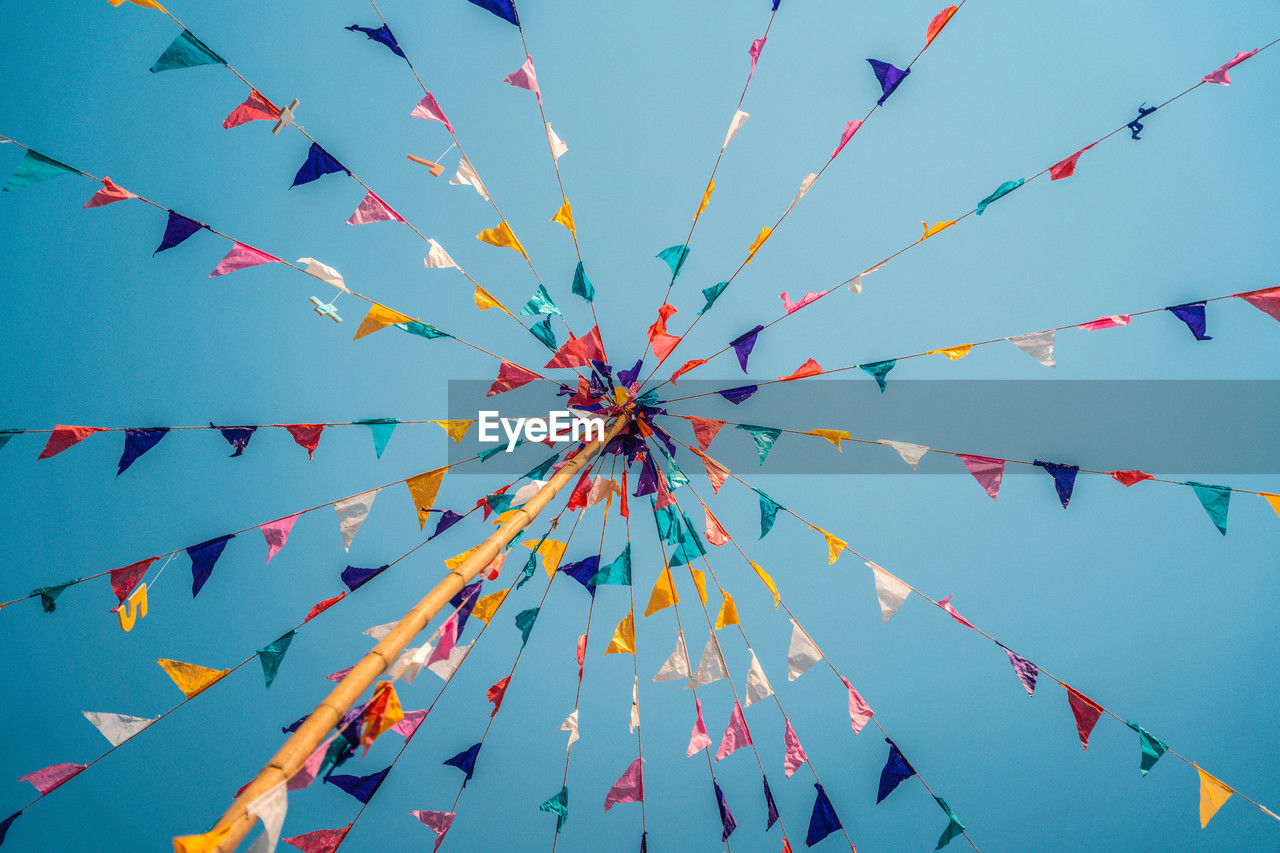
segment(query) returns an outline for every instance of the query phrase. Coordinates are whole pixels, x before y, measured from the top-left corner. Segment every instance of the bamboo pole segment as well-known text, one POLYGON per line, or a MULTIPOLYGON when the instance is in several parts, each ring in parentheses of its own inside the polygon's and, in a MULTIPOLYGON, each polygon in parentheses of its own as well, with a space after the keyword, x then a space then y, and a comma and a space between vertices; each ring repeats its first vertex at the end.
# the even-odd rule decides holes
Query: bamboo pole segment
POLYGON ((247 806, 269 790, 293 777, 325 737, 382 673, 389 667, 446 603, 486 567, 521 531, 535 520, 540 512, 631 420, 630 412, 622 412, 607 428, 603 438, 590 443, 565 463, 529 501, 518 509, 453 571, 440 580, 426 596, 409 610, 385 638, 363 657, 308 717, 236 799, 214 827, 231 826, 230 833, 218 844, 217 853, 232 853, 258 819, 247 812, 247 806))

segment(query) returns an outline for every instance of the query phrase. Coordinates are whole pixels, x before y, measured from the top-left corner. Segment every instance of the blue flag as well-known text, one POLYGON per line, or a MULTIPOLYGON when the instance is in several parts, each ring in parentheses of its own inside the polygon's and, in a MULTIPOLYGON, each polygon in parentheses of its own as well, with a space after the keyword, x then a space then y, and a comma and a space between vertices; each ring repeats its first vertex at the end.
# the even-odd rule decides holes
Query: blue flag
POLYGON ((165 231, 161 243, 152 255, 179 245, 202 228, 208 227, 203 224, 169 210, 165 231))
POLYGON ((463 515, 445 508, 434 532, 428 540, 433 539, 462 519, 463 515))
POLYGON ((1205 334, 1206 326, 1205 302, 1201 301, 1165 308, 1185 323, 1198 341, 1212 340, 1212 337, 1205 334))
POLYGON ((761 536, 758 538, 762 539, 770 532, 775 522, 777 513, 781 506, 770 497, 758 489, 752 489, 759 495, 759 502, 761 518, 761 536))
POLYGON ((734 388, 721 390, 717 392, 726 400, 736 405, 741 403, 752 396, 758 389, 758 385, 748 385, 734 388))
POLYGON ((821 784, 815 784, 817 793, 807 833, 806 844, 811 847, 825 838, 834 831, 843 828, 821 784))
POLYGON ((1227 532, 1227 517, 1231 492, 1231 488, 1189 481, 1185 483, 1193 489, 1208 515, 1221 534, 1225 536, 1227 532))
POLYGON ((520 22, 514 4, 511 0, 468 0, 473 4, 489 11, 519 28, 520 22))
POLYGON ((477 756, 482 744, 478 742, 462 752, 443 762, 443 764, 455 767, 465 772, 466 775, 464 780, 463 787, 472 777, 477 756))
POLYGON ((896 359, 881 361, 859 365, 860 369, 866 372, 873 377, 876 381, 882 394, 885 391, 887 374, 893 369, 896 364, 896 359))
POLYGON ((341 171, 351 173, 331 155, 317 144, 313 142, 309 149, 306 161, 299 169, 290 188, 314 181, 324 175, 341 171))
POLYGON ((387 25, 383 25, 373 29, 354 25, 346 27, 348 31, 364 33, 370 39, 385 45, 399 57, 407 59, 387 25))
POLYGON ((117 477, 133 464, 138 458, 157 444, 170 431, 166 426, 161 428, 139 429, 125 429, 126 437, 124 450, 118 464, 117 477))
POLYGON ((360 568, 349 566, 341 573, 341 581, 348 586, 349 590, 354 591, 387 569, 388 565, 375 568, 360 568))
POLYGON ((230 538, 234 538, 234 534, 228 534, 190 547, 185 549, 192 561, 192 571, 193 577, 192 596, 196 597, 209 578, 216 563, 230 538))
POLYGON ((898 786, 900 782, 915 775, 914 770, 893 741, 885 738, 890 748, 888 758, 881 774, 877 799, 877 803, 882 801, 898 786))
POLYGON ((767 776, 762 776, 764 792, 766 798, 767 812, 767 821, 766 830, 767 832, 778 819, 779 815, 776 805, 767 780, 767 776))
POLYGON ((253 434, 256 430, 257 426, 217 427, 212 422, 209 427, 218 429, 224 438, 233 448, 232 458, 242 456, 253 434))
POLYGON ((1056 491, 1063 508, 1068 506, 1073 490, 1075 480, 1079 469, 1078 466, 1044 462, 1037 459, 1033 464, 1044 469, 1053 477, 1056 491))
POLYGON ((947 802, 943 799, 935 795, 935 800, 948 816, 948 825, 944 830, 934 850, 943 849, 951 840, 965 831, 965 827, 959 820, 947 802))
POLYGON ((560 570, 583 585, 593 597, 596 590, 595 579, 599 565, 599 555, 594 555, 583 560, 561 566, 560 570))
POLYGON ((882 88, 883 95, 878 99, 877 104, 882 106, 910 72, 910 68, 903 70, 897 68, 891 64, 879 60, 867 58, 867 60, 882 88))
POLYGON ((722 842, 726 841, 736 828, 737 824, 735 819, 726 802, 722 790, 719 785, 714 784, 718 807, 723 828, 722 835, 722 842))
POLYGON ((747 373, 748 359, 755 345, 757 336, 763 329, 763 325, 758 325, 735 339, 731 343, 743 372, 747 373))
POLYGON ((330 776, 325 780, 340 788, 355 798, 363 804, 367 804, 384 780, 392 767, 388 767, 383 770, 371 775, 360 777, 346 775, 330 776))

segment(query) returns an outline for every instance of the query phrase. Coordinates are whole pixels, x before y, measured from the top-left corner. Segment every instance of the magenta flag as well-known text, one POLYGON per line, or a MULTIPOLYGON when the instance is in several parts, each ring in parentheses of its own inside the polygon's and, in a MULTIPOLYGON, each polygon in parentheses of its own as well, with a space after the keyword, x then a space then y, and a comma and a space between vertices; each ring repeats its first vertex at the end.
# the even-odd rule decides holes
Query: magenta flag
POLYGON ((692 731, 686 754, 689 758, 699 751, 710 746, 711 742, 708 736, 703 718, 700 699, 696 703, 696 721, 692 731))
POLYGON ((62 763, 53 765, 19 778, 19 781, 29 781, 43 796, 61 785, 85 769, 87 765, 68 763, 62 763))
POLYGON ((345 223, 349 225, 358 225, 384 221, 394 221, 405 223, 404 218, 393 209, 370 189, 361 203, 345 223))
POLYGON ((969 471, 993 500, 997 498, 1001 484, 1005 461, 1001 459, 965 454, 957 454, 961 459, 969 471))
POLYGON ((638 802, 644 800, 643 789, 642 758, 636 758, 609 791, 604 801, 604 811, 608 812, 615 803, 625 803, 638 802))
POLYGON ((804 750, 792 728, 788 719, 784 717, 785 726, 784 733, 785 752, 784 761, 784 771, 787 778, 791 777, 797 769, 808 760, 804 750))
POLYGON ((284 547, 294 524, 301 514, 300 512, 287 517, 261 525, 259 525, 268 546, 267 562, 284 547))
POLYGON ((752 745, 753 741, 747 728, 740 704, 735 700, 735 705, 715 758, 718 761, 726 757, 742 747, 752 745))
POLYGON ((279 263, 281 259, 242 243, 236 242, 214 270, 208 277, 215 277, 223 275, 249 267, 269 263, 279 263))

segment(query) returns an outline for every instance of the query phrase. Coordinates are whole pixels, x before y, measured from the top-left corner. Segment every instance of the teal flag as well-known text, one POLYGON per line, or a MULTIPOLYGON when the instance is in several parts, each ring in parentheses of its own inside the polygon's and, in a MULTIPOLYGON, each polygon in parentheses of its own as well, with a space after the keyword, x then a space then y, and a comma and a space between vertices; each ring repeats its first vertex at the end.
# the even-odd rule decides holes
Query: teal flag
POLYGON ((669 505, 660 510, 656 508, 656 502, 651 502, 654 507, 655 520, 660 539, 667 545, 675 545, 681 540, 681 531, 678 517, 674 505, 669 505))
POLYGON ((678 276, 684 263, 688 256, 690 250, 687 245, 677 245, 662 250, 656 257, 664 262, 670 267, 673 281, 678 276))
POLYGON ((558 460, 560 454, 554 454, 539 465, 524 475, 524 478, 532 480, 545 480, 548 472, 553 464, 558 460))
POLYGON ((670 491, 674 491, 679 488, 689 483, 689 478, 684 473, 672 456, 668 455, 664 449, 659 447, 666 461, 666 468, 665 475, 670 491))
POLYGON ((225 60, 201 41, 189 31, 184 29, 182 33, 171 42, 169 46, 150 68, 151 73, 210 64, 226 64, 225 60))
POLYGON ((534 576, 536 569, 537 561, 537 553, 548 536, 545 533, 532 550, 529 557, 522 570, 522 576, 517 580, 516 589, 518 589, 534 576))
MULTIPOLYGON (((511 445, 509 439, 508 441, 497 445, 490 449, 482 451, 477 454, 478 458, 483 462, 487 461, 488 459, 501 452, 505 452, 507 447, 511 445)), ((521 438, 516 441, 514 447, 518 447, 525 443, 525 439, 521 438)))
POLYGON ((694 526, 687 516, 683 516, 683 525, 676 521, 675 533, 678 544, 669 561, 669 566, 674 567, 691 563, 699 557, 705 554, 706 550, 699 537, 694 526))
POLYGON ((1015 190, 1025 182, 1025 178, 1021 178, 1016 180, 1007 181, 1003 183, 990 195, 979 202, 976 208, 976 214, 981 215, 990 204, 1015 190))
POLYGON ((515 625, 520 630, 522 637, 522 649, 528 640, 535 622, 539 614, 540 608, 532 608, 519 612, 515 618, 515 625))
POLYGON ((611 562, 599 568, 594 577, 592 583, 597 586, 607 584, 631 586, 631 546, 628 542, 620 554, 611 562))
POLYGON ((539 284, 537 290, 521 310, 521 314, 527 316, 557 314, 562 314, 543 284, 539 284))
POLYGON ((758 451, 761 466, 781 433, 780 429, 744 424, 737 426, 737 429, 748 431, 751 435, 758 451))
POLYGON ((263 670, 266 688, 270 688, 277 674, 286 653, 296 632, 291 630, 270 644, 256 651, 263 670))
POLYGON ((782 507, 770 497, 758 489, 753 489, 759 495, 759 501, 761 520, 761 534, 759 538, 762 539, 770 532, 776 520, 777 512, 782 507))
POLYGON ((413 322, 393 324, 398 328, 406 332, 428 339, 435 339, 443 337, 453 337, 453 336, 433 326, 416 321, 411 321, 413 322))
POLYGON ((896 359, 887 360, 859 365, 859 367, 873 377, 877 383, 881 392, 884 392, 886 385, 886 377, 896 364, 896 359))
POLYGON ((1167 750, 1167 746, 1161 741, 1152 735, 1136 722, 1126 721, 1126 725, 1139 734, 1141 751, 1140 770, 1144 777, 1167 750))
POLYGON ((501 514, 509 509, 514 498, 513 494, 490 494, 485 497, 485 501, 491 512, 501 514))
POLYGON ((3 188, 5 192, 20 188, 67 173, 76 173, 76 169, 32 150, 28 149, 23 158, 3 188))
POLYGON ((568 792, 567 787, 562 787, 560 792, 544 801, 539 807, 539 810, 557 815, 557 819, 556 832, 559 833, 563 825, 567 821, 568 809, 568 792))
POLYGON ((31 596, 39 595, 43 611, 47 613, 52 613, 56 611, 56 600, 64 590, 79 581, 73 580, 51 586, 39 588, 32 591, 31 596))
POLYGON ((934 850, 939 850, 946 846, 951 840, 960 835, 965 831, 965 827, 959 820, 947 802, 942 798, 935 795, 934 798, 947 815, 949 820, 947 827, 944 830, 934 850))
POLYGON ((698 312, 699 316, 711 308, 719 296, 728 285, 728 281, 724 281, 710 287, 702 289, 702 293, 706 301, 705 306, 698 312))
POLYGON ((555 334, 551 327, 549 317, 545 317, 543 320, 530 326, 530 332, 551 351, 554 352, 558 349, 558 345, 555 334))
POLYGON ((395 418, 375 418, 352 421, 356 424, 370 426, 375 451, 377 458, 381 457, 399 420, 395 418))
POLYGON ((581 297, 588 302, 593 302, 595 293, 594 287, 586 275, 583 264, 580 260, 576 268, 572 286, 572 292, 581 297))
POLYGON ((1193 489, 1208 515, 1221 534, 1225 536, 1227 532, 1227 519, 1231 488, 1188 481, 1184 483, 1193 489))
POLYGON ((0 448, 3 448, 14 435, 22 434, 26 430, 9 428, 10 429, 0 429, 0 448))

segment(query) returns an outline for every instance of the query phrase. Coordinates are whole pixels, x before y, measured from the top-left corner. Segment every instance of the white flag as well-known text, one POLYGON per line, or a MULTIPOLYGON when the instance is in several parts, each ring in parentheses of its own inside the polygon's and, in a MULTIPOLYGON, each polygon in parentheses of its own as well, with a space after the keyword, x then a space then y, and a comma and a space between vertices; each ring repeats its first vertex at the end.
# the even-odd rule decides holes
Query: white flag
POLYGON ((424 267, 429 268, 460 268, 447 252, 437 241, 432 238, 428 238, 428 242, 431 247, 428 254, 424 259, 424 267))
POLYGON ((702 686, 726 678, 728 673, 716 636, 712 633, 704 650, 697 670, 686 685, 686 689, 702 686))
POLYGON ((793 681, 819 661, 823 659, 823 655, 808 636, 795 621, 791 620, 793 628, 788 654, 788 674, 789 680, 793 681))
MULTIPOLYGON (((411 685, 428 661, 433 650, 433 646, 428 643, 420 647, 406 649, 391 667, 389 676, 392 680, 399 679, 411 685)), ((442 665, 448 661, 442 661, 438 664, 442 665)))
POLYGON ((853 292, 861 293, 862 289, 861 280, 864 277, 880 270, 889 262, 886 260, 864 271, 848 281, 848 289, 853 292))
POLYGON ((676 648, 653 679, 654 683, 691 677, 691 673, 683 633, 678 633, 676 648))
POLYGON ((817 177, 817 173, 809 173, 802 181, 798 191, 787 211, 789 213, 807 193, 817 177))
POLYGON ((877 442, 892 448, 899 453, 904 462, 910 465, 914 470, 925 453, 930 449, 926 446, 910 443, 882 439, 877 442))
POLYGON ((464 156, 460 158, 458 169, 454 176, 450 179, 450 185, 465 185, 472 186, 482 198, 491 202, 491 198, 468 158, 464 156))
POLYGON ((399 619, 397 621, 371 627, 363 632, 363 634, 370 637, 379 642, 387 636, 390 632, 399 623, 399 619))
POLYGON ((457 669, 470 650, 472 644, 466 645, 455 645, 446 658, 427 665, 428 669, 446 681, 450 680, 457 669))
POLYGON ((282 782, 256 799, 245 808, 250 815, 259 817, 263 821, 264 831, 249 849, 249 853, 274 853, 279 842, 287 809, 287 792, 286 783, 282 782))
POLYGON ((334 506, 338 516, 340 530, 344 544, 344 548, 349 551, 352 540, 367 517, 379 490, 375 489, 355 496, 335 502, 334 506))
POLYGON ((728 130, 721 150, 726 149, 728 145, 744 125, 749 118, 749 113, 739 109, 735 113, 728 130))
POLYGON ((1045 366, 1050 367, 1057 367, 1053 356, 1055 337, 1055 332, 1050 330, 1034 333, 1021 335, 1008 338, 1009 341, 1045 366))
POLYGON ((746 685, 745 706, 749 707, 753 703, 774 694, 774 693, 753 650, 751 663, 747 677, 746 685))
POLYGON ((639 720, 638 699, 638 678, 633 679, 633 693, 630 716, 629 732, 633 734, 640 724, 639 720))
POLYGON ((306 263, 305 272, 346 292, 350 292, 346 286, 343 276, 333 268, 312 258, 299 258, 296 263, 306 263))
POLYGON ((545 126, 548 140, 553 154, 553 158, 558 161, 559 158, 568 151, 567 144, 562 141, 554 131, 548 122, 545 126))
POLYGON ((882 624, 887 624, 890 618, 900 607, 906 599, 911 591, 908 585, 879 566, 867 560, 866 565, 873 570, 877 595, 879 600, 882 616, 882 624))
POLYGON ((153 718, 143 718, 105 712, 83 712, 84 715, 114 747, 119 746, 154 722, 153 718))

